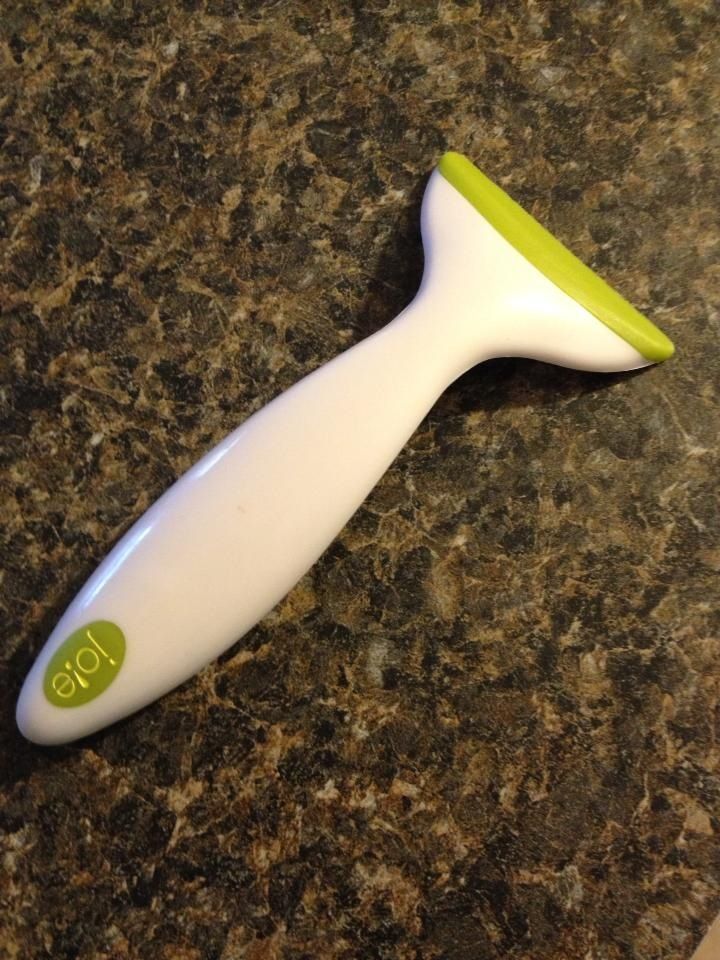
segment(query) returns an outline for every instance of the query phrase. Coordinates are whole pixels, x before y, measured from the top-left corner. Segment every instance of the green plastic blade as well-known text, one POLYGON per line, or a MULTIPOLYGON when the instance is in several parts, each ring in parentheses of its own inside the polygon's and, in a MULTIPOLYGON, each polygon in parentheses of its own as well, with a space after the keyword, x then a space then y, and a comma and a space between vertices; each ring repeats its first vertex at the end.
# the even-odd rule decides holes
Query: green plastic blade
POLYGON ((632 346, 647 359, 654 362, 664 361, 674 354, 674 345, 668 337, 577 257, 465 157, 455 152, 447 152, 439 159, 438 170, 512 246, 561 289, 632 346))

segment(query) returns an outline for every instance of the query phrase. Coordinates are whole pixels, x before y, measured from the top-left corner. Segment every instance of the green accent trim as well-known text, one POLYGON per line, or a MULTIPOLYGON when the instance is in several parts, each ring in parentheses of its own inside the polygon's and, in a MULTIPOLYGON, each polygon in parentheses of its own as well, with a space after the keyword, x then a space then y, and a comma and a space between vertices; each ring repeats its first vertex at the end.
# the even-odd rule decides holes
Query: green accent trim
POLYGON ((438 170, 511 245, 561 289, 632 346, 648 360, 659 362, 673 356, 674 346, 669 338, 572 253, 558 240, 465 157, 455 152, 447 152, 439 159, 438 170))
POLYGON ((79 706, 92 700, 105 690, 113 681, 121 668, 125 654, 125 638, 121 629, 114 623, 107 621, 95 621, 84 626, 73 633, 62 643, 49 662, 45 673, 43 685, 45 696, 53 705, 66 708, 79 706))

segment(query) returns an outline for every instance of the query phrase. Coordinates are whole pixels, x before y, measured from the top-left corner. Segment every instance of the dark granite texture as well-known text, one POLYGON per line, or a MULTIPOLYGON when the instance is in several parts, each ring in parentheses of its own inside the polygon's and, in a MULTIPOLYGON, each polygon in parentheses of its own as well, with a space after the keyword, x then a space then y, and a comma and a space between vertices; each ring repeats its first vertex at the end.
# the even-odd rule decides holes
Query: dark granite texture
POLYGON ((0 299, 4 404, 2 416, 2 629, 0 637, 0 958, 211 960, 418 958, 453 960, 684 960, 720 906, 720 782, 715 727, 720 679, 718 597, 718 265, 720 16, 713 0, 537 2, 239 2, 235 0, 9 0, 0 18, 0 299), (63 608, 116 538, 171 481, 236 424, 295 380, 390 319, 411 298, 421 272, 418 203, 427 174, 445 147, 463 150, 663 327, 677 343, 677 359, 634 376, 591 376, 520 361, 495 362, 464 377, 444 395, 353 522, 280 607, 214 666, 142 713, 77 745, 54 750, 31 747, 15 732, 12 710, 22 679, 63 608))

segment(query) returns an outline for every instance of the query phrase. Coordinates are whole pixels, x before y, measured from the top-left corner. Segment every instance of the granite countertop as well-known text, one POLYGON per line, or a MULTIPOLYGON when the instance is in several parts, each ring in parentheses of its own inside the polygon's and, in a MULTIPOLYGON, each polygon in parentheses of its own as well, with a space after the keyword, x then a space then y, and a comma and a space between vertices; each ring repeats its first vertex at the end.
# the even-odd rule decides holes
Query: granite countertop
POLYGON ((711 0, 616 3, 255 2, 234 0, 9 2, 0 25, 0 362, 3 367, 0 684, 0 958, 211 960, 410 958, 453 960, 686 960, 720 906, 720 780, 713 722, 718 704, 718 206, 718 12, 711 0), (273 613, 203 674, 130 719, 75 745, 47 750, 24 743, 13 725, 14 704, 23 678, 64 607, 119 535, 197 456, 296 379, 385 323, 411 298, 421 273, 418 204, 428 173, 447 147, 464 152, 671 335, 677 358, 636 375, 593 376, 519 360, 495 361, 466 375, 441 398, 370 498, 322 559, 273 613))

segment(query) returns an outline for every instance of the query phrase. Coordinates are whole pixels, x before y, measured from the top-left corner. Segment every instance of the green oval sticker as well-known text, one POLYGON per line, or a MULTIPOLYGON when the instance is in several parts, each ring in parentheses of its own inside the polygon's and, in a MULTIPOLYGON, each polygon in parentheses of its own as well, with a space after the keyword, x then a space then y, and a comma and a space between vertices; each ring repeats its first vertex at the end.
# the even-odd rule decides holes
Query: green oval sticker
POLYGON ((62 707, 75 707, 89 702, 105 690, 113 681, 121 668, 125 654, 125 639, 122 630, 115 624, 109 621, 94 621, 77 630, 66 639, 51 658, 45 673, 43 686, 46 697, 52 704, 62 707))

